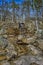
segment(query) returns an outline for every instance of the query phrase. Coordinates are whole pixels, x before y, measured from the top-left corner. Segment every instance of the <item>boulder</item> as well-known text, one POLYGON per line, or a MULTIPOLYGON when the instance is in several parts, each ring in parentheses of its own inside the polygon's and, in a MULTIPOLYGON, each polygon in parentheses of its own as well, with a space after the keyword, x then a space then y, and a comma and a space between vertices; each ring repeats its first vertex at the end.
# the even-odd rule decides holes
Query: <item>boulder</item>
POLYGON ((40 55, 42 52, 38 49, 32 45, 29 45, 27 46, 30 54, 35 55, 40 55))
POLYGON ((32 65, 40 65, 38 64, 34 62, 33 62, 29 64, 32 65))
POLYGON ((42 51, 43 49, 43 40, 39 39, 40 40, 37 40, 39 44, 39 47, 42 51))

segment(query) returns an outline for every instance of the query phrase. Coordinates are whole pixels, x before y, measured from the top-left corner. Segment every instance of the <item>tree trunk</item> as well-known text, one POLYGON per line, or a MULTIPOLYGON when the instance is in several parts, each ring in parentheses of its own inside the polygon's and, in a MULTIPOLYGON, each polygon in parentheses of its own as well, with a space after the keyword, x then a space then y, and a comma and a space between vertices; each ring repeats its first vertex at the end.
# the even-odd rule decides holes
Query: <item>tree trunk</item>
POLYGON ((38 20, 38 11, 36 14, 36 25, 37 33, 39 31, 38 20))
POLYGON ((36 18, 36 25, 37 33, 39 29, 38 26, 38 20, 36 18))

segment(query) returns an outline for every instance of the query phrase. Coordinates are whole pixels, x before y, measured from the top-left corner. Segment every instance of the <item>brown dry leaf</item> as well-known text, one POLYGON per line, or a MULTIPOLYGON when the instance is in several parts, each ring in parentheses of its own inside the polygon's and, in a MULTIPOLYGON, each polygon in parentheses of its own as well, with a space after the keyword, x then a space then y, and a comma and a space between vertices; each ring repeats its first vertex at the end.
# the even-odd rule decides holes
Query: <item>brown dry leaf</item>
POLYGON ((0 61, 8 59, 6 57, 6 56, 0 56, 0 61))
POLYGON ((14 34, 14 29, 12 28, 7 28, 6 30, 7 34, 14 34))
POLYGON ((25 43, 27 43, 27 38, 22 38, 22 41, 25 43))

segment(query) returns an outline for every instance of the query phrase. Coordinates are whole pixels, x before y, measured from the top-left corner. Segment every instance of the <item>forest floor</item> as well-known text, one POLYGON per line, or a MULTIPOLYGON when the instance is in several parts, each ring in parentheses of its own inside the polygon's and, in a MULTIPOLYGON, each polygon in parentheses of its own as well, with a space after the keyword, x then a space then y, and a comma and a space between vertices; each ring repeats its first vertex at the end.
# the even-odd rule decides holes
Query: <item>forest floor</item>
POLYGON ((38 34, 33 24, 30 26, 29 27, 28 29, 25 25, 23 27, 19 28, 20 27, 15 25, 14 27, 14 24, 9 23, 11 24, 4 23, 0 23, 0 65, 43 65, 43 35, 41 35, 38 31, 38 34))

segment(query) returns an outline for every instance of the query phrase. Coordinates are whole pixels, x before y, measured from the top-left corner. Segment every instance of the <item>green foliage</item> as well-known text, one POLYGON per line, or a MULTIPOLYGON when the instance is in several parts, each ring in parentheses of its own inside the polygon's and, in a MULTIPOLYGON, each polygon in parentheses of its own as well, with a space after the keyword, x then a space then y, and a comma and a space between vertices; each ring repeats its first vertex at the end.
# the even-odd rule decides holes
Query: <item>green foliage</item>
POLYGON ((12 3, 11 7, 14 8, 18 8, 19 7, 16 3, 12 1, 12 3))
POLYGON ((27 6, 27 8, 30 4, 30 0, 27 0, 23 2, 23 6, 27 6))
POLYGON ((31 5, 34 10, 34 8, 38 11, 39 11, 42 5, 42 0, 32 0, 32 4, 31 5))

